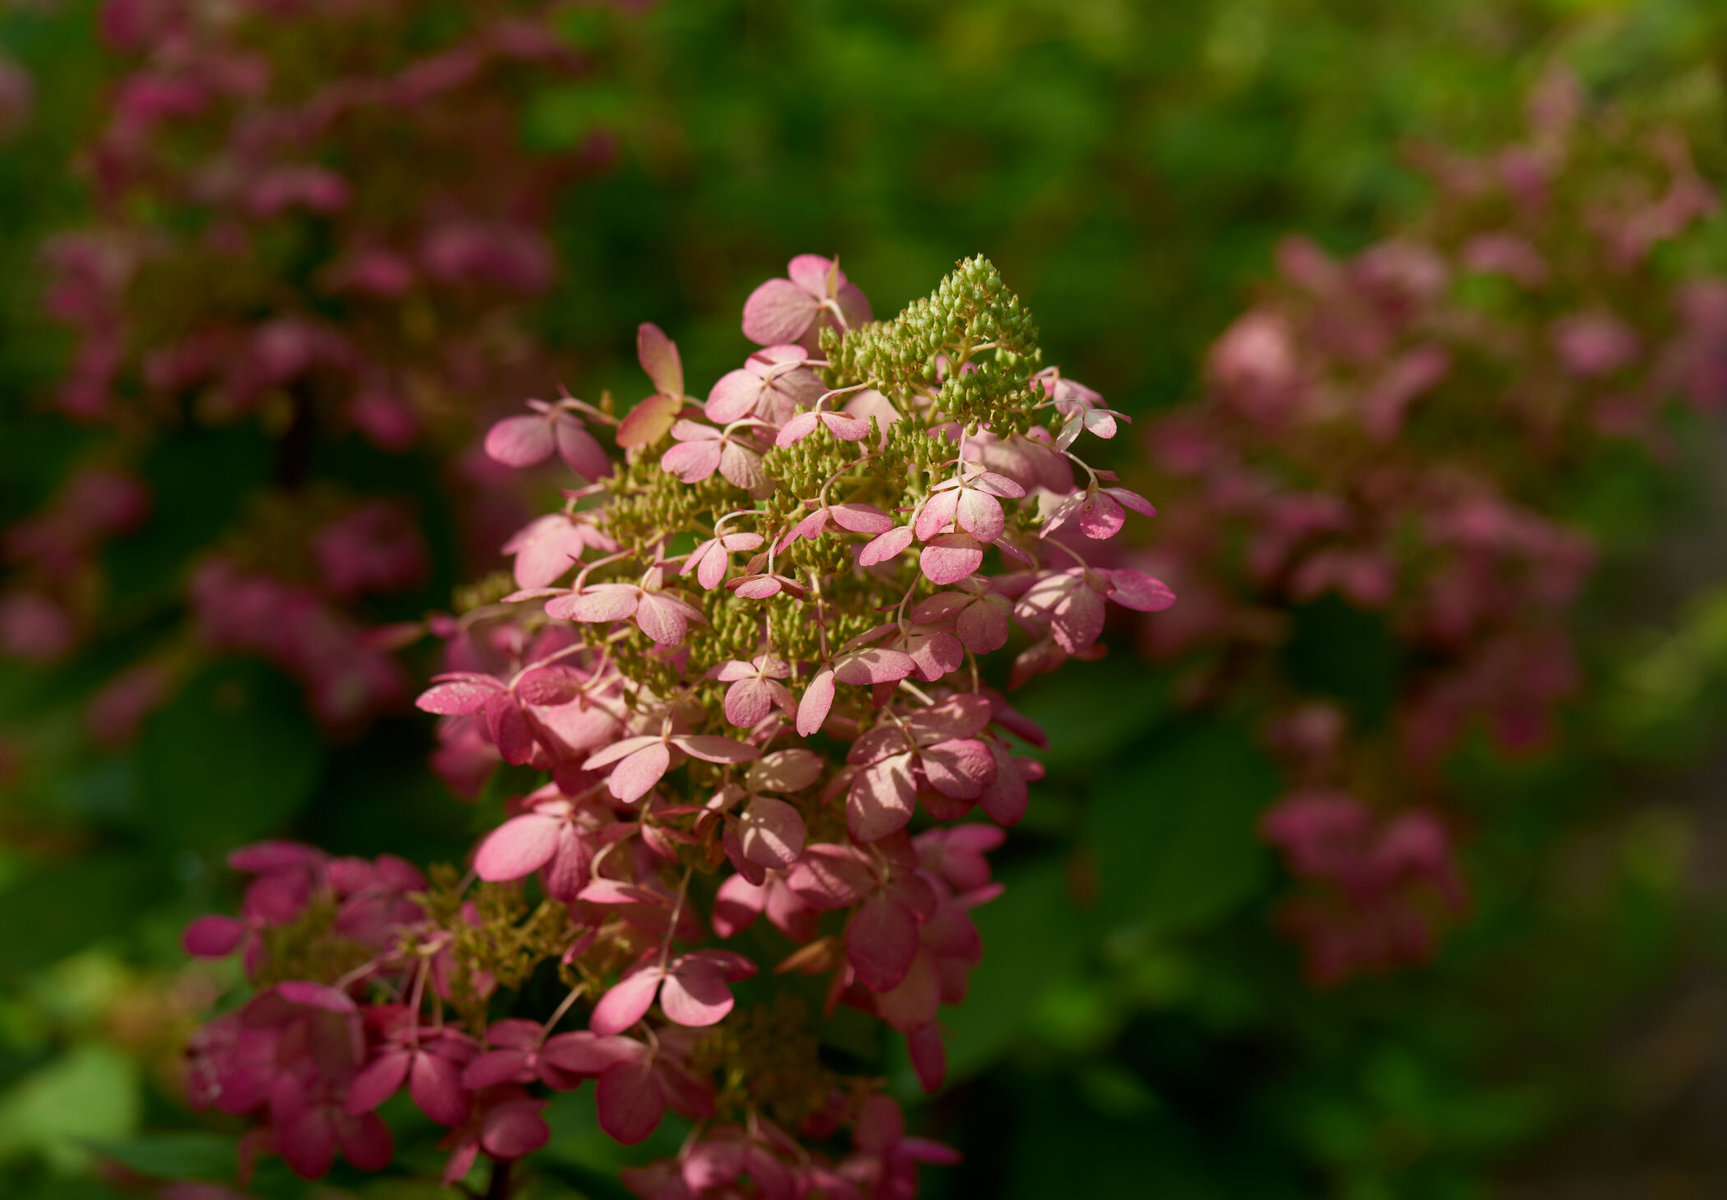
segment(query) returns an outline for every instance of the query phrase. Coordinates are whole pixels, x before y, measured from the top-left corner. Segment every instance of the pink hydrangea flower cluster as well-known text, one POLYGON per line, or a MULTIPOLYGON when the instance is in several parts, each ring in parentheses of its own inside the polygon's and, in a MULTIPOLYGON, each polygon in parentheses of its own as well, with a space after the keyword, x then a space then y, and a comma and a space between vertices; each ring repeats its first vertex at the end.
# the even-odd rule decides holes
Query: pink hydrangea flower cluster
POLYGON ((467 876, 447 871, 425 890, 401 864, 334 861, 302 847, 244 851, 235 866, 256 874, 240 919, 204 918, 187 932, 194 954, 243 953, 259 994, 201 1035, 192 1055, 199 1099, 261 1120, 255 1143, 316 1176, 338 1151, 363 1168, 389 1158, 374 1109, 404 1085, 425 1115, 451 1128, 448 1180, 462 1179, 479 1153, 504 1165, 545 1143, 544 1098, 594 1080, 600 1127, 623 1144, 644 1140, 671 1110, 695 1123, 678 1156, 625 1176, 643 1197, 908 1197, 920 1163, 952 1160, 945 1148, 907 1136, 901 1111, 872 1075, 829 1066, 815 1013, 848 1006, 901 1037, 926 1088, 945 1076, 940 1007, 959 1002, 983 947, 968 911, 997 894, 986 857, 1023 813, 1040 765, 1018 751, 1043 735, 988 683, 993 656, 1024 631, 1012 672, 1021 676, 1097 653, 1107 605, 1156 612, 1174 600, 1163 583, 1134 569, 1090 567, 1086 553, 1151 505, 1081 458, 1086 438, 1113 436, 1122 420, 1094 393, 1042 365, 1031 318, 984 259, 964 261, 933 295, 880 324, 835 261, 805 254, 748 299, 742 328, 760 347, 701 396, 689 391, 675 344, 644 324, 637 348, 655 392, 622 418, 568 396, 497 423, 485 439, 491 456, 519 467, 558 457, 576 474, 562 504, 515 536, 509 594, 444 621, 451 666, 419 699, 443 724, 439 768, 467 790, 504 762, 541 773, 476 847, 467 876), (554 1002, 535 1010, 520 989, 533 974, 555 977, 554 1002))
POLYGON ((1331 980, 1408 961, 1464 903, 1444 824, 1439 762, 1479 721, 1506 750, 1532 749, 1549 738, 1557 705, 1581 682, 1565 620, 1596 557, 1589 533, 1553 515, 1559 491, 1598 461, 1602 446, 1631 440, 1662 454, 1675 408, 1717 413, 1727 395, 1727 280, 1693 277, 1676 283, 1657 255, 1716 206, 1673 129, 1646 130, 1609 111, 1589 113, 1572 77, 1556 72, 1533 95, 1528 138, 1482 159, 1424 151, 1438 196, 1424 223, 1340 262, 1298 237, 1278 250, 1279 281, 1211 347, 1204 402, 1156 422, 1148 436, 1158 491, 1187 498, 1147 559, 1185 598, 1169 619, 1144 626, 1150 655, 1194 666, 1187 682, 1198 696, 1237 688, 1255 670, 1280 713, 1271 739, 1288 763, 1293 792, 1265 824, 1297 876, 1329 881, 1325 903, 1299 901, 1291 922, 1308 943, 1314 975, 1331 980), (1341 712, 1293 693, 1271 656, 1286 638, 1286 608, 1328 595, 1385 618, 1406 659, 1388 735, 1349 727, 1341 712), (1358 861, 1319 867, 1302 846, 1335 835, 1358 861), (1382 852, 1405 864, 1394 872, 1371 865, 1382 852), (1420 876, 1418 901, 1397 881, 1420 876))
MULTIPOLYGON (((358 438, 387 453, 420 455, 445 478, 475 560, 489 559, 502 532, 519 524, 524 504, 472 442, 487 406, 557 372, 523 319, 557 275, 549 234, 554 198, 611 157, 604 133, 579 154, 535 155, 518 145, 523 112, 534 88, 591 78, 600 68, 557 35, 558 3, 532 0, 439 9, 387 0, 270 0, 106 0, 99 30, 122 67, 84 164, 94 189, 95 222, 45 245, 48 311, 78 339, 58 401, 64 415, 109 432, 85 477, 119 477, 187 425, 251 424, 272 440, 275 455, 254 494, 288 501, 241 504, 220 545, 189 566, 191 622, 91 710, 98 738, 117 741, 196 649, 262 652, 303 680, 314 713, 343 731, 407 697, 405 680, 368 642, 365 597, 401 589, 353 575, 378 569, 406 584, 416 572, 378 563, 375 545, 334 545, 328 494, 300 505, 330 469, 327 448, 358 438), (269 554, 232 554, 268 542, 269 554)), ((110 520, 107 499, 80 485, 7 535, 7 555, 20 569, 0 595, 0 653, 47 661, 101 635, 111 614, 96 559, 102 540, 137 528, 110 520)), ((346 494, 353 524, 375 519, 376 501, 346 494)), ((391 554, 425 555, 411 526, 391 554)))

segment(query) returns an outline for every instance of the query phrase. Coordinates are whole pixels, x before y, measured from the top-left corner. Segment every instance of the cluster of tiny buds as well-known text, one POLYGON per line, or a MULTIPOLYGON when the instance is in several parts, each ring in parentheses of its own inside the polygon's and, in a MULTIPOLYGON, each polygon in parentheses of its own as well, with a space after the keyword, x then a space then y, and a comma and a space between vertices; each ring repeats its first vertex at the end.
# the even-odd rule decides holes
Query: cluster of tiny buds
POLYGON ((451 1128, 449 1180, 463 1178, 479 1152, 506 1163, 545 1142, 544 1096, 595 1078, 600 1126, 625 1144, 646 1138, 669 1108, 695 1123, 678 1156, 625 1177, 645 1197, 910 1197, 918 1162, 952 1161, 946 1148, 911 1137, 880 1080, 824 1043, 825 1015, 846 1005, 900 1035, 926 1089, 946 1074, 939 1008, 960 1001, 983 946, 968 911, 997 894, 985 856, 1021 816, 1041 765, 1016 751, 1045 739, 986 679, 996 653, 1023 631, 1007 684, 1099 652, 1108 604, 1154 613, 1174 600, 1161 581, 1134 570, 1088 566, 1086 551, 1152 506, 1080 457, 1081 437, 1111 437, 1126 418, 1040 360, 1031 318, 984 259, 964 260, 931 297, 883 323, 833 260, 804 254, 747 299, 742 331, 760 347, 701 398, 688 394, 677 347, 654 325, 640 327, 638 355, 655 391, 621 419, 567 395, 495 424, 484 443, 494 460, 524 468, 558 456, 581 480, 510 542, 514 590, 441 621, 450 663, 418 703, 442 718, 435 764, 458 792, 472 794, 505 763, 543 773, 476 848, 468 871, 424 881, 404 863, 343 861, 282 844, 242 853, 235 865, 257 874, 242 919, 206 918, 187 933, 194 954, 244 953, 258 994, 199 1038, 193 1072, 208 1103, 263 1118, 255 1143, 316 1176, 339 1150, 362 1168, 389 1160, 389 1134, 372 1110, 405 1084, 424 1113, 451 1128), (622 464, 603 445, 611 425, 622 464))

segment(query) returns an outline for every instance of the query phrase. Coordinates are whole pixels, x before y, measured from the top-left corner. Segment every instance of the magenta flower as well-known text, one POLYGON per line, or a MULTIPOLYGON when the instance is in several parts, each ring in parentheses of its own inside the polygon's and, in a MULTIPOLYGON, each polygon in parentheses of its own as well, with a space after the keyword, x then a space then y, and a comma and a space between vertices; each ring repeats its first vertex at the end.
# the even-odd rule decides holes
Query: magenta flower
POLYGON ((788 265, 788 279, 772 279, 759 286, 745 302, 742 331, 749 339, 765 346, 802 341, 813 350, 812 329, 824 324, 845 330, 872 320, 871 308, 863 293, 847 280, 836 261, 808 254, 795 257, 788 265))

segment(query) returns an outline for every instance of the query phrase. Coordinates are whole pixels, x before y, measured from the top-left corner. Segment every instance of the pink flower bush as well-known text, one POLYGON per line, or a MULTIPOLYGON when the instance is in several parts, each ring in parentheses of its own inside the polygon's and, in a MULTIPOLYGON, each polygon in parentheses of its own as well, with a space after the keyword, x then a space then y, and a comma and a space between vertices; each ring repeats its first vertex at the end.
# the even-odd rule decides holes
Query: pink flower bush
POLYGON ((1156 491, 1183 501, 1146 562, 1184 595, 1169 619, 1144 625, 1144 647, 1154 659, 1185 664, 1184 687, 1197 700, 1258 679, 1274 715, 1268 740, 1286 763, 1292 790, 1263 827, 1311 894, 1292 903, 1288 924, 1308 946, 1310 972, 1326 981, 1418 960, 1465 904, 1449 836, 1434 814, 1445 802, 1441 760, 1478 726, 1511 753, 1537 748, 1552 737, 1557 706, 1581 683, 1566 619, 1596 559, 1589 532, 1555 516, 1561 490, 1596 465, 1603 447, 1628 441, 1666 454, 1667 421, 1677 408, 1717 414, 1727 398, 1727 282, 1671 276, 1653 256, 1716 207, 1676 132, 1641 128, 1614 111, 1589 112, 1574 80, 1557 72, 1541 86, 1527 140, 1481 159, 1423 151, 1439 195, 1423 223, 1343 261, 1296 237, 1278 249, 1279 280, 1213 344, 1203 401, 1157 421, 1147 433, 1156 491), (1287 608, 1330 596, 1382 618, 1406 660, 1386 733, 1374 732, 1291 688, 1272 657, 1287 637, 1287 608), (1305 831, 1332 819, 1348 826, 1346 861, 1313 867, 1305 831), (1423 849, 1395 872, 1372 865, 1415 839, 1423 849))
MULTIPOLYGON (((267 657, 304 683, 310 708, 330 729, 349 733, 409 696, 405 678, 374 643, 375 599, 424 583, 423 515, 325 478, 358 441, 387 454, 420 456, 457 498, 463 542, 487 557, 522 514, 522 497, 499 484, 509 473, 471 445, 485 407, 557 373, 523 318, 557 278, 549 232, 554 198, 576 177, 607 165, 600 140, 576 155, 534 155, 519 148, 517 134, 532 87, 587 79, 601 60, 578 55, 557 33, 559 5, 538 0, 455 7, 443 14, 388 0, 225 5, 196 0, 108 0, 99 27, 120 71, 83 164, 94 194, 94 222, 44 245, 47 311, 77 338, 57 404, 69 420, 103 428, 107 442, 45 510, 6 531, 3 551, 14 571, 0 597, 0 653, 40 661, 62 656, 107 633, 101 545, 145 525, 150 497, 137 475, 187 425, 255 427, 271 442, 270 458, 220 539, 183 566, 192 614, 147 660, 169 682, 202 652, 246 651, 267 657)), ((605 452, 550 409, 506 423, 493 435, 495 457, 515 467, 549 457, 555 446, 575 468, 607 472, 605 452)), ((0 61, 0 126, 28 100, 28 80, 0 61)), ((146 690, 131 689, 124 721, 92 711, 91 721, 110 744, 137 722, 146 690)))
POLYGON ((1017 750, 1043 736, 984 681, 985 661, 1022 628, 1021 676, 1097 651, 1106 606, 1157 612, 1174 600, 1164 584, 1131 568, 1092 569, 1073 543, 1049 538, 1057 514, 1103 540, 1149 504, 1082 460, 1087 439, 1118 431, 1096 395, 1042 368, 1031 319, 985 260, 971 259, 893 321, 867 324, 868 304, 829 261, 803 255, 746 305, 744 331, 768 346, 766 372, 722 377, 706 400, 686 394, 675 346, 649 325, 639 339, 652 419, 621 421, 572 397, 502 421, 485 440, 493 457, 522 464, 563 449, 577 486, 514 539, 518 591, 439 623, 451 667, 419 699, 442 723, 436 766, 462 792, 501 762, 536 767, 543 778, 477 846, 468 875, 439 870, 427 887, 406 864, 338 859, 285 843, 245 850, 233 865, 255 874, 240 918, 206 917, 186 931, 193 954, 243 953, 256 996, 206 1028, 193 1047, 194 1098, 258 1121, 249 1144, 314 1177, 338 1154, 368 1170, 390 1156, 374 1110, 403 1087, 427 1117, 450 1128, 447 1182, 461 1181, 480 1154, 505 1165, 546 1142, 545 1097, 593 1082, 601 1128, 623 1144, 645 1139, 671 1111, 695 1123, 676 1159, 625 1175, 641 1196, 910 1197, 918 1164, 952 1161, 951 1151, 911 1137, 879 1080, 826 1066, 807 1005, 853 1007, 901 1036, 926 1088, 945 1076, 940 1008, 960 1001, 983 947, 968 912, 996 895, 986 857, 1023 813, 1040 766, 1017 750), (536 1011, 521 989, 541 969, 556 975, 561 1001, 536 1011), (588 450, 615 423, 625 460, 602 472, 588 450), (796 343, 820 323, 819 352, 796 343), (764 913, 773 931, 740 936, 764 913))

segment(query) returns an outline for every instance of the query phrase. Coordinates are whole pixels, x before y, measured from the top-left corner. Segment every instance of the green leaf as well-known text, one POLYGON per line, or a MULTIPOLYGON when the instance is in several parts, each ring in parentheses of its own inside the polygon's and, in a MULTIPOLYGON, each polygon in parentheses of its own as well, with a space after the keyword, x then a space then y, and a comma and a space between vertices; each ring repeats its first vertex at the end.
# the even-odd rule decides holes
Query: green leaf
POLYGON ((1065 862, 1048 859, 999 873, 1005 889, 1001 897, 975 910, 973 916, 984 943, 983 959, 971 975, 966 1003, 942 1009, 941 1020, 949 1035, 947 1041, 950 1081, 972 1074, 1002 1055, 1026 1031, 1046 993, 1075 971, 1089 941, 1086 916, 1072 901, 1065 862))
POLYGON ((320 732, 306 713, 297 686, 268 666, 248 659, 213 663, 191 679, 178 696, 146 722, 138 748, 141 808, 151 834, 165 842, 215 856, 254 839, 283 831, 310 798, 323 772, 325 749, 320 732))
POLYGON ((1155 934, 1171 934, 1201 927, 1227 912, 1260 889, 1268 869, 1268 856, 1254 829, 1259 816, 1281 791, 1280 774, 1243 727, 1222 723, 1184 723, 1151 745, 1129 773, 1099 785, 1087 809, 1083 837, 1096 872, 1097 905, 1104 920, 1155 934))
POLYGON ((162 866, 157 858, 100 852, 76 862, 48 864, 26 872, 0 893, 0 945, 6 948, 0 959, 0 978, 12 977, 57 961, 117 931, 128 930, 139 912, 163 891, 162 866))
POLYGON ((101 1044, 83 1044, 21 1081, 0 1098, 0 1160, 35 1154, 44 1157, 55 1170, 69 1173, 84 1167, 89 1155, 83 1144, 92 1140, 123 1138, 134 1130, 140 1115, 140 1070, 136 1061, 117 1050, 101 1044))
POLYGON ((125 1140, 87 1140, 84 1144, 91 1151, 146 1176, 174 1179, 231 1179, 235 1176, 237 1159, 236 1146, 232 1139, 213 1134, 194 1132, 176 1132, 145 1135, 125 1140))

